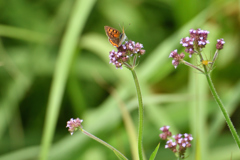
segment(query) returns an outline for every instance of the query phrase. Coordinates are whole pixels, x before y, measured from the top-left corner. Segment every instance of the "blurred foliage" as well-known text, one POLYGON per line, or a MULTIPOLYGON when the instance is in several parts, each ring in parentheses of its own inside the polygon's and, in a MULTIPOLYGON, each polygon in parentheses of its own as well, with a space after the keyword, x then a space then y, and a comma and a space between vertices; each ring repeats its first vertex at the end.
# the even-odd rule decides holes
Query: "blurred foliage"
MULTIPOLYGON (((137 131, 137 103, 134 85, 129 71, 125 69, 115 69, 113 65, 109 65, 108 54, 114 48, 110 45, 104 32, 105 24, 120 30, 120 26, 125 26, 127 38, 144 44, 146 53, 141 59, 137 70, 145 104, 144 135, 143 141, 146 157, 149 157, 159 142, 159 128, 165 125, 170 125, 173 133, 191 133, 195 137, 193 147, 188 151, 189 159, 208 160, 212 159, 225 160, 235 160, 240 159, 240 152, 232 137, 220 112, 210 93, 204 76, 181 64, 176 70, 168 57, 169 53, 175 49, 183 50, 179 43, 181 38, 187 36, 190 28, 199 28, 210 31, 209 37, 210 43, 203 52, 208 59, 212 58, 215 51, 215 46, 217 38, 224 38, 226 43, 217 61, 216 66, 211 75, 216 88, 228 110, 236 129, 240 134, 240 91, 239 52, 240 24, 239 1, 235 0, 198 0, 194 1, 166 0, 71 0, 38 0, 34 1, 26 0, 2 0, 0 4, 0 87, 0 160, 25 159, 38 159, 39 155, 44 156, 48 155, 48 159, 97 160, 116 159, 115 155, 108 149, 80 133, 70 136, 65 126, 68 119, 77 117, 84 119, 83 128, 109 143, 132 160, 131 156, 128 133, 133 131, 126 130, 119 100, 126 106, 137 131), (117 93, 114 97, 112 91, 117 93)), ((156 159, 169 160, 174 159, 174 154, 164 148, 165 141, 161 143, 156 159)), ((192 58, 192 63, 197 63, 196 59, 192 58)))

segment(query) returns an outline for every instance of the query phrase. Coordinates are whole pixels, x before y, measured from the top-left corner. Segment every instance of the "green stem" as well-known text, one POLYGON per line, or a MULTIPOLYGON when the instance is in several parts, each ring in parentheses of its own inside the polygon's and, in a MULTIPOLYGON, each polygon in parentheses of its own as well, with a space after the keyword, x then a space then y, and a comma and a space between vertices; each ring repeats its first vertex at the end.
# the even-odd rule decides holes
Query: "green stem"
POLYGON ((216 51, 213 58, 212 63, 210 67, 210 69, 212 69, 216 59, 218 55, 219 50, 216 50, 216 51))
POLYGON ((136 73, 133 67, 132 69, 130 69, 132 73, 134 81, 136 87, 137 97, 138 95, 139 111, 139 121, 138 136, 138 148, 139 160, 143 160, 143 149, 142 145, 143 129, 143 105, 141 92, 140 87, 136 73))
POLYGON ((95 136, 83 129, 81 129, 82 133, 83 133, 89 137, 95 140, 104 145, 110 149, 117 155, 119 159, 124 160, 128 160, 122 153, 109 144, 95 136))
POLYGON ((206 66, 203 66, 205 71, 205 73, 207 80, 208 83, 213 96, 220 108, 224 116, 230 130, 239 148, 240 148, 240 140, 235 128, 234 127, 228 114, 227 111, 224 106, 222 102, 215 89, 210 76, 208 72, 207 74, 207 70, 206 66))
POLYGON ((203 70, 188 62, 184 60, 182 60, 182 64, 183 63, 188 66, 193 68, 196 69, 202 73, 205 73, 203 70))

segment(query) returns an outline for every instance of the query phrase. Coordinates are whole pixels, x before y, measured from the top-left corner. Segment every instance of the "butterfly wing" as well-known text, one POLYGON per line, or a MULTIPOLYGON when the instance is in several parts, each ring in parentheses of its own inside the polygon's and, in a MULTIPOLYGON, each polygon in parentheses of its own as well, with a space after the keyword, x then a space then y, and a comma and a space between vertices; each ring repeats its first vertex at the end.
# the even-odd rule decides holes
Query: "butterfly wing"
POLYGON ((117 39, 114 41, 109 38, 110 39, 108 39, 111 44, 116 47, 119 47, 119 39, 117 39))
POLYGON ((119 31, 111 27, 107 26, 104 27, 104 28, 107 36, 111 39, 119 39, 119 38, 121 34, 119 31))
POLYGON ((122 33, 116 29, 113 28, 108 26, 104 26, 105 31, 107 36, 108 36, 109 42, 114 46, 118 47, 122 44, 126 37, 125 33, 124 32, 122 33))

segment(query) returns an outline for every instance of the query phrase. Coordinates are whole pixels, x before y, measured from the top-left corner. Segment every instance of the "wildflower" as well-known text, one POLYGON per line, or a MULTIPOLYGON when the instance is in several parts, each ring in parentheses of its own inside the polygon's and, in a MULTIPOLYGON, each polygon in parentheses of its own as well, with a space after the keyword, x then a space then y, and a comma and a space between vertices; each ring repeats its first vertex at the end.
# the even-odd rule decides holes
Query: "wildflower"
POLYGON ((207 37, 209 33, 209 31, 199 29, 195 30, 194 29, 190 29, 190 37, 186 37, 181 39, 180 44, 182 44, 183 47, 186 47, 185 52, 189 53, 189 54, 190 59, 193 53, 198 53, 198 51, 205 47, 209 42, 207 39, 207 37))
POLYGON ((219 39, 217 39, 216 49, 220 50, 223 49, 223 44, 224 46, 225 42, 223 38, 219 39))
POLYGON ((199 67, 184 60, 183 58, 185 57, 184 53, 178 54, 176 49, 170 53, 169 57, 173 58, 172 63, 176 69, 180 63, 182 63, 199 71, 204 74, 209 72, 212 71, 215 61, 218 56, 219 52, 219 50, 223 49, 223 44, 224 46, 225 42, 222 38, 217 40, 216 49, 217 49, 212 60, 205 60, 202 54, 202 49, 209 43, 211 43, 207 40, 209 32, 210 31, 198 29, 194 30, 195 29, 191 29, 189 30, 190 36, 188 37, 182 38, 180 41, 180 45, 181 43, 184 48, 185 46, 185 52, 189 53, 189 57, 191 58, 194 53, 199 56, 201 64, 201 66, 199 67))
POLYGON ((186 133, 182 135, 182 134, 173 135, 171 138, 172 133, 169 130, 170 127, 168 126, 164 126, 159 129, 163 132, 163 133, 159 135, 161 139, 165 140, 167 139, 168 141, 166 143, 165 148, 168 148, 178 155, 180 158, 184 158, 184 155, 187 148, 191 147, 191 143, 190 143, 193 139, 192 135, 186 133))
POLYGON ((190 59, 191 57, 194 52, 194 38, 186 37, 184 39, 183 37, 180 41, 180 45, 181 43, 183 47, 186 47, 185 52, 189 53, 190 55, 189 54, 190 59))
POLYGON ((130 63, 129 65, 130 59, 130 58, 136 55, 138 57, 139 57, 144 54, 145 54, 145 50, 141 49, 143 48, 143 46, 142 44, 138 42, 136 44, 134 41, 128 40, 130 41, 126 41, 125 44, 123 44, 117 48, 119 50, 117 51, 113 51, 115 50, 110 51, 109 54, 110 63, 111 63, 117 67, 115 68, 122 68, 123 65, 128 65, 126 66, 131 67, 130 63))
POLYGON ((76 119, 71 118, 68 122, 67 120, 67 123, 66 128, 68 128, 68 132, 69 131, 72 136, 73 134, 73 132, 78 130, 82 128, 81 124, 83 121, 83 120, 78 118, 76 119))
POLYGON ((163 133, 159 135, 161 139, 165 140, 168 138, 166 137, 171 137, 172 134, 169 130, 170 126, 164 126, 160 128, 160 129, 163 133))
POLYGON ((166 143, 165 148, 167 148, 171 149, 174 153, 177 152, 176 146, 177 148, 177 143, 172 141, 173 140, 168 140, 166 143))
POLYGON ((209 31, 205 30, 201 30, 200 28, 196 30, 190 29, 190 37, 194 39, 195 45, 200 48, 204 48, 207 43, 209 43, 209 40, 208 42, 207 37, 209 33, 209 31))
POLYGON ((177 68, 177 67, 182 60, 185 56, 184 53, 179 54, 177 53, 177 49, 176 49, 170 53, 169 57, 170 59, 170 57, 173 58, 172 63, 175 68, 177 68))

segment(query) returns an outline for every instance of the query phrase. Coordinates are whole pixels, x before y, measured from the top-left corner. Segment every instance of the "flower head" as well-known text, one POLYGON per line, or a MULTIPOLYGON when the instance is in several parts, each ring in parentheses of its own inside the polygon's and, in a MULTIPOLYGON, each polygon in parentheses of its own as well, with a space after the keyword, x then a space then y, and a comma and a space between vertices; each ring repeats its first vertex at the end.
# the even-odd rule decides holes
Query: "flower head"
POLYGON ((185 56, 184 53, 179 54, 178 55, 177 50, 172 51, 169 56, 169 57, 173 58, 172 63, 175 68, 181 63, 198 70, 199 71, 204 74, 207 73, 208 73, 213 70, 213 67, 217 57, 218 57, 219 51, 219 50, 223 49, 223 44, 224 46, 225 42, 222 38, 217 40, 216 49, 217 49, 212 60, 206 60, 202 54, 202 49, 210 42, 207 40, 209 32, 210 31, 198 29, 194 30, 195 29, 191 29, 189 30, 190 36, 183 38, 180 41, 180 45, 181 43, 184 48, 185 46, 185 52, 189 53, 189 57, 191 58, 193 54, 198 55, 201 63, 201 67, 195 66, 197 65, 192 64, 185 60, 183 60, 184 56, 185 56), (203 67, 204 69, 204 70, 202 69, 203 67))
POLYGON ((161 139, 165 140, 167 139, 168 141, 166 143, 165 148, 168 148, 173 151, 171 152, 178 153, 179 158, 184 158, 184 155, 187 148, 191 147, 191 143, 190 143, 193 139, 192 135, 186 133, 182 135, 182 134, 173 135, 172 138, 170 138, 172 134, 169 130, 170 127, 168 126, 164 126, 159 129, 163 132, 163 133, 159 135, 161 139), (170 133, 169 135, 167 134, 170 133))
POLYGON ((169 57, 170 59, 170 57, 173 58, 172 63, 175 68, 177 68, 177 67, 182 60, 185 56, 184 53, 179 54, 177 53, 177 49, 176 49, 170 53, 169 57))
POLYGON ((198 30, 190 29, 190 37, 186 37, 181 39, 180 44, 182 44, 183 47, 186 47, 185 52, 189 53, 189 57, 191 58, 192 54, 196 52, 196 54, 198 50, 200 50, 206 46, 209 42, 207 39, 207 37, 209 33, 210 32, 206 30, 196 29, 198 30))
POLYGON ((199 48, 204 48, 207 43, 209 43, 209 40, 208 42, 207 37, 209 33, 209 31, 205 30, 201 30, 200 28, 196 30, 190 29, 190 37, 193 38, 196 44, 199 48))
POLYGON ((165 148, 167 148, 171 149, 174 153, 177 152, 177 148, 176 150, 177 145, 176 142, 171 141, 173 140, 168 140, 166 143, 165 148))
POLYGON ((159 135, 160 138, 164 140, 168 139, 167 138, 167 137, 171 137, 172 135, 172 134, 169 130, 170 126, 164 126, 159 129, 163 132, 163 133, 159 135))
POLYGON ((217 39, 216 49, 220 50, 223 49, 223 44, 224 46, 225 42, 223 38, 219 39, 217 39))
POLYGON ((73 134, 73 132, 78 130, 82 128, 81 124, 83 121, 83 120, 78 118, 74 119, 72 118, 68 121, 67 122, 66 128, 68 128, 68 132, 69 131, 72 136, 73 134))
POLYGON ((110 63, 111 63, 117 67, 115 68, 122 68, 122 65, 127 64, 128 64, 130 58, 136 55, 138 57, 139 57, 145 53, 145 50, 141 49, 143 48, 143 45, 138 42, 136 44, 134 41, 128 40, 130 41, 126 41, 125 44, 123 44, 117 48, 119 50, 117 51, 113 51, 115 50, 110 51, 109 54, 110 63))
POLYGON ((191 56, 194 52, 194 38, 186 37, 184 39, 183 37, 180 41, 180 45, 181 43, 183 47, 186 47, 185 52, 189 53, 190 54, 189 57, 191 57, 191 56))

